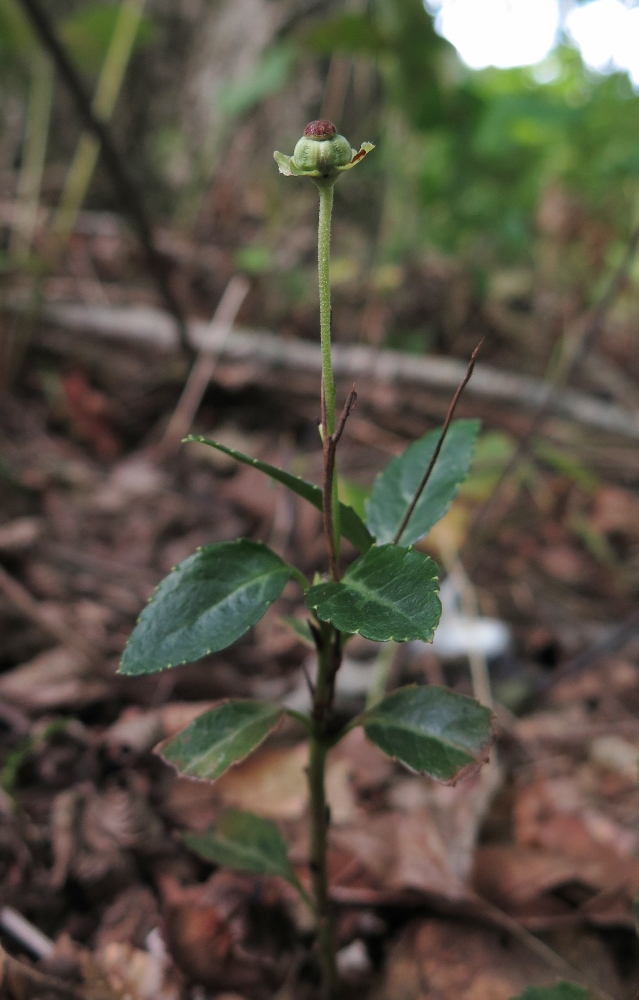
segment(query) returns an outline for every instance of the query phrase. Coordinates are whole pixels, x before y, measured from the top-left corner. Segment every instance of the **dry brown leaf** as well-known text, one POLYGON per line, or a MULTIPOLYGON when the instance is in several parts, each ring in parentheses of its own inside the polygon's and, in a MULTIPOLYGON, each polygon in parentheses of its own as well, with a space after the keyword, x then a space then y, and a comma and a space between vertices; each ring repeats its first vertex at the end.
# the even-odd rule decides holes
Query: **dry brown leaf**
MULTIPOLYGON (((264 952, 249 951, 245 945, 251 930, 250 908, 260 901, 259 879, 221 869, 212 875, 205 884, 182 887, 173 876, 167 874, 160 877, 160 886, 163 897, 163 913, 167 944, 175 961, 191 980, 217 989, 244 990, 261 982, 274 966, 275 938, 264 952)), ((277 890, 269 886, 266 902, 277 903, 277 890)))
POLYGON ((98 949, 94 956, 95 965, 101 970, 110 989, 118 1000, 179 1000, 180 989, 173 971, 171 960, 167 953, 158 930, 154 930, 149 936, 146 949, 139 949, 126 942, 111 942, 98 949))
MULTIPOLYGON (((304 815, 308 799, 308 787, 305 769, 308 761, 308 746, 305 742, 287 746, 267 745, 230 770, 212 786, 195 787, 193 781, 177 777, 170 786, 165 807, 173 819, 181 821, 190 829, 200 829, 214 818, 220 808, 231 807, 253 811, 266 818, 277 820, 296 820, 304 815)), ((333 820, 337 825, 349 821, 355 816, 357 809, 350 778, 351 770, 348 761, 344 758, 330 756, 327 767, 327 794, 331 807, 333 820)))
POLYGON ((609 485, 599 489, 596 495, 590 519, 591 524, 595 531, 608 535, 617 534, 635 540, 639 539, 639 500, 636 495, 621 487, 609 485))
POLYGON ((84 886, 96 886, 108 880, 110 889, 133 880, 135 869, 133 858, 135 852, 148 855, 158 852, 164 845, 161 824, 143 796, 129 789, 112 788, 100 793, 88 782, 59 794, 54 801, 51 816, 51 830, 54 864, 50 877, 52 886, 59 889, 71 874, 84 886))
POLYGON ((95 672, 81 655, 64 647, 56 647, 40 654, 33 659, 3 674, 0 678, 0 696, 28 711, 43 711, 62 708, 79 708, 106 697, 109 692, 109 684, 95 672))
POLYGON ((177 734, 198 716, 213 706, 213 701, 203 702, 173 702, 155 709, 144 710, 134 706, 126 708, 115 723, 104 732, 103 739, 111 757, 116 760, 125 761, 150 751, 161 741, 177 734))
POLYGON ((551 984, 555 978, 542 963, 518 944, 503 940, 503 936, 491 929, 442 920, 425 920, 408 926, 390 952, 382 986, 373 993, 372 1000, 510 1000, 529 985, 551 984))
POLYGON ((137 948, 143 947, 150 932, 160 925, 160 914, 156 899, 148 887, 139 884, 129 887, 117 896, 104 912, 96 939, 96 946, 98 950, 113 942, 125 942, 137 948))

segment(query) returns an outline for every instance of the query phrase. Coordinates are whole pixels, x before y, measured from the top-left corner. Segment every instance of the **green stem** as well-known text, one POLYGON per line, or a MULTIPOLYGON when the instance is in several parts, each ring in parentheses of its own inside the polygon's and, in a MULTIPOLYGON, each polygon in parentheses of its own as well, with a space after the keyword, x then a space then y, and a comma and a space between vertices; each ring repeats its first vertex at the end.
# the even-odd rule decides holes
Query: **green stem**
POLYGON ((320 310, 320 326, 323 386, 326 428, 330 436, 336 430, 336 415, 335 388, 332 369, 331 348, 331 306, 330 283, 330 254, 331 220, 333 201, 333 183, 318 184, 319 196, 318 253, 318 267, 320 310))
POLYGON ((323 644, 319 653, 318 674, 314 695, 313 727, 310 740, 308 773, 310 806, 310 861, 317 926, 318 945, 323 971, 326 996, 332 1000, 337 996, 338 985, 335 932, 329 901, 327 861, 327 842, 330 814, 325 795, 325 778, 326 756, 332 742, 327 733, 327 718, 331 707, 335 668, 334 661, 337 635, 332 626, 322 626, 323 644))
MULTIPOLYGON (((331 221, 333 202, 333 181, 317 183, 319 194, 318 252, 318 269, 320 312, 320 327, 322 371, 323 417, 322 434, 323 438, 333 435, 336 429, 336 394, 332 368, 331 345, 331 316, 330 261, 331 221)), ((333 468, 331 491, 331 519, 333 527, 334 565, 338 564, 341 538, 339 509, 337 470, 333 468)))

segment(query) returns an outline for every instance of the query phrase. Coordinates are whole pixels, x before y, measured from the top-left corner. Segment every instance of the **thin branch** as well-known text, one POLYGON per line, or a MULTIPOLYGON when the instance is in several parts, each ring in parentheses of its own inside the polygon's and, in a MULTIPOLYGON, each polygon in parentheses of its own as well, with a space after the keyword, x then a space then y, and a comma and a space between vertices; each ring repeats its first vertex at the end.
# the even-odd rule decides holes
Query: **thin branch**
POLYGON ((342 435, 347 420, 358 396, 353 385, 345 403, 333 435, 329 435, 327 430, 325 397, 322 384, 321 403, 321 424, 323 432, 323 447, 324 461, 322 511, 324 529, 327 541, 331 577, 332 581, 338 581, 340 577, 334 524, 333 501, 333 480, 337 445, 342 435))
MULTIPOLYGON (((199 351, 174 412, 170 419, 163 436, 155 451, 155 460, 162 460, 175 451, 182 440, 188 433, 207 387, 215 371, 217 358, 211 349, 201 348, 199 351)), ((236 275, 230 279, 210 322, 208 330, 210 336, 214 335, 217 351, 223 352, 225 344, 230 334, 240 308, 249 290, 249 283, 244 277, 236 275)))
POLYGON ((357 400, 357 395, 354 384, 345 403, 338 422, 335 433, 332 437, 333 448, 335 449, 342 435, 348 418, 357 400))
POLYGON ((170 286, 166 259, 156 248, 151 224, 137 189, 131 180, 105 123, 95 116, 80 77, 37 0, 19 0, 44 48, 50 53, 59 72, 74 101, 76 108, 85 128, 95 135, 99 142, 101 154, 112 179, 123 208, 131 221, 146 252, 150 271, 169 311, 175 320, 181 347, 187 356, 193 356, 188 336, 187 322, 181 307, 170 286))
POLYGON ((39 959, 50 957, 55 950, 55 943, 46 936, 20 913, 11 907, 5 906, 0 908, 0 927, 8 934, 39 959))
POLYGON ((401 537, 411 517, 428 482, 440 453, 446 435, 460 397, 465 387, 471 378, 477 357, 483 343, 483 337, 471 356, 465 375, 457 389, 450 406, 439 438, 428 466, 413 498, 393 539, 393 544, 398 544, 401 537))

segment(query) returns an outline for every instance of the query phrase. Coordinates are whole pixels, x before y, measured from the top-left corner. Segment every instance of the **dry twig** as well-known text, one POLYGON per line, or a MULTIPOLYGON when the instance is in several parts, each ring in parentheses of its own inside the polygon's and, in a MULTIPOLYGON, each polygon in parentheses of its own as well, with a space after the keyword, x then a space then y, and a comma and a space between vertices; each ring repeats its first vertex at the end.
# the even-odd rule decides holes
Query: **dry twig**
MULTIPOLYGON (((181 441, 188 433, 207 387, 215 370, 217 356, 210 350, 201 347, 195 361, 175 410, 166 428, 164 435, 155 452, 155 458, 160 461, 176 450, 181 441)), ((223 353, 226 342, 242 304, 249 290, 249 283, 244 277, 236 275, 229 282, 209 324, 209 334, 214 337, 219 351, 223 353)))

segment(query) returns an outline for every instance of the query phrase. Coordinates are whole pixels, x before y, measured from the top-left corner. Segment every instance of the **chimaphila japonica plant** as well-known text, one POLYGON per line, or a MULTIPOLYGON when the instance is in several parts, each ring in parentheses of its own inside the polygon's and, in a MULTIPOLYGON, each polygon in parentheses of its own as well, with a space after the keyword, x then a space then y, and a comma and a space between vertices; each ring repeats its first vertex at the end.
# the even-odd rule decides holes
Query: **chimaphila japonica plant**
POLYGON ((329 121, 309 123, 292 156, 274 153, 281 174, 312 179, 319 192, 318 254, 322 372, 320 433, 324 464, 322 488, 206 438, 196 438, 285 485, 322 511, 329 566, 328 578, 309 581, 300 570, 288 564, 262 542, 244 539, 205 546, 177 566, 161 583, 141 615, 123 654, 120 672, 129 675, 149 674, 192 661, 230 646, 260 620, 291 578, 301 587, 310 616, 305 626, 317 649, 318 662, 309 715, 252 700, 224 700, 161 746, 161 755, 182 774, 213 781, 257 748, 287 714, 307 729, 310 839, 310 886, 293 869, 277 826, 248 812, 229 811, 209 833, 186 837, 187 844, 203 857, 237 869, 280 875, 295 886, 314 914, 325 996, 337 997, 336 945, 327 874, 327 840, 330 816, 325 787, 326 754, 354 727, 361 726, 370 741, 410 769, 447 782, 486 759, 491 734, 489 710, 470 698, 433 685, 399 688, 345 725, 337 719, 333 709, 336 679, 346 642, 356 633, 376 642, 431 641, 441 613, 436 564, 414 547, 447 511, 470 466, 479 422, 451 419, 456 401, 472 370, 473 359, 443 427, 415 442, 376 478, 363 520, 339 499, 335 452, 356 396, 352 390, 338 418, 331 358, 329 263, 333 187, 341 173, 354 167, 374 146, 365 142, 357 153, 329 121), (344 570, 339 548, 342 537, 360 554, 344 570))

